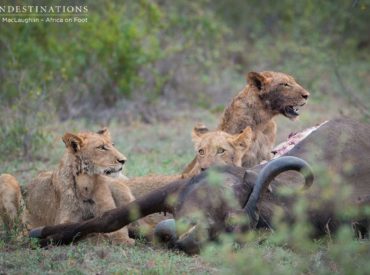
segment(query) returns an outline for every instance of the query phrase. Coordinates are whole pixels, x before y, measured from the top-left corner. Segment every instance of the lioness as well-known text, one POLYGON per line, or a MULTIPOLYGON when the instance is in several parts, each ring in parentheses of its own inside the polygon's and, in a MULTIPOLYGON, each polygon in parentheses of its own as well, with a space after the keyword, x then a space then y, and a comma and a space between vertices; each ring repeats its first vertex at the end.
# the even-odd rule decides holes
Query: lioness
MULTIPOLYGON (((120 192, 117 196, 120 205, 128 203, 134 200, 134 197, 127 186, 122 183, 123 179, 118 177, 116 178, 106 176, 120 173, 127 158, 117 150, 112 143, 109 131, 106 128, 97 133, 87 132, 76 134, 67 133, 62 137, 67 149, 57 169, 50 171, 41 173, 27 186, 25 202, 26 206, 25 213, 25 220, 28 226, 32 228, 43 225, 53 225, 62 223, 77 222, 89 219, 100 215, 106 211, 115 208, 117 205, 112 195, 110 185, 117 184, 121 185, 120 192)), ((134 240, 130 239, 128 235, 127 228, 124 228, 108 235, 109 239, 115 242, 121 242, 129 244, 133 244, 134 240)), ((13 189, 14 194, 20 191, 18 189, 13 189)))
MULTIPOLYGON (((265 71, 260 73, 254 72, 247 73, 247 84, 243 90, 236 96, 232 100, 230 104, 226 107, 223 113, 217 129, 232 134, 236 134, 241 133, 247 126, 251 127, 255 135, 255 138, 250 148, 243 157, 243 167, 251 167, 259 163, 263 160, 269 160, 271 157, 271 151, 275 143, 276 131, 276 124, 273 119, 277 115, 281 114, 290 119, 294 119, 299 116, 298 109, 305 104, 310 94, 296 82, 292 76, 279 72, 265 71)), ((195 159, 186 168, 183 173, 185 175, 191 172, 195 165, 195 159)))

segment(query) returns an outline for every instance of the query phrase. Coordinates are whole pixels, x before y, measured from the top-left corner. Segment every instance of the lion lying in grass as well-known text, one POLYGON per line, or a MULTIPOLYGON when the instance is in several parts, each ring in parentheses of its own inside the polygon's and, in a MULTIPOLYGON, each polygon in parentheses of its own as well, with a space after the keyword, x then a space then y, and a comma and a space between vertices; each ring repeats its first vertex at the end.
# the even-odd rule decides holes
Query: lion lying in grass
MULTIPOLYGON (((77 222, 101 215, 105 211, 130 203, 135 197, 141 197, 169 183, 181 178, 181 175, 173 175, 167 176, 157 175, 131 178, 133 179, 114 178, 106 176, 121 171, 126 158, 113 147, 108 130, 103 130, 98 133, 65 134, 63 140, 67 147, 67 151, 57 170, 41 173, 27 188, 25 217, 28 227, 32 228, 43 225, 51 225, 69 222, 77 222)), ((242 133, 233 135, 220 131, 210 131, 203 125, 197 125, 192 132, 192 138, 197 155, 196 160, 200 171, 194 171, 194 175, 212 165, 231 165, 241 166, 242 157, 249 149, 254 137, 251 128, 247 127, 242 133)), ((0 188, 8 198, 15 198, 10 200, 0 196, 0 210, 5 204, 13 209, 9 212, 4 209, 4 215, 15 217, 19 205, 17 200, 21 198, 19 185, 13 176, 1 175, 0 180, 0 188)), ((158 222, 169 217, 155 213, 145 218, 139 226, 151 231, 158 222)), ((127 237, 127 229, 123 228, 122 230, 112 233, 110 237, 130 243, 133 241, 127 237)))
MULTIPOLYGON (((125 156, 114 147, 108 130, 104 129, 97 133, 87 132, 76 134, 67 133, 62 137, 67 149, 59 165, 55 170, 41 173, 28 185, 26 190, 24 220, 29 228, 40 226, 83 221, 100 215, 106 211, 131 202, 135 199, 129 188, 123 183, 123 179, 109 176, 120 173, 126 160, 125 156), (114 184, 120 184, 120 193, 115 196, 115 200, 110 188, 114 184)), ((13 206, 18 206, 17 201, 20 196, 20 189, 18 184, 13 181, 11 185, 8 176, 1 175, 1 180, 0 190, 6 189, 8 198, 14 198, 13 206)), ((135 240, 129 239, 127 228, 123 228, 115 232, 107 234, 109 239, 114 242, 133 244, 135 240)), ((0 209, 7 205, 11 205, 2 193, 0 204, 0 209)), ((13 215, 13 209, 6 216, 13 215)))

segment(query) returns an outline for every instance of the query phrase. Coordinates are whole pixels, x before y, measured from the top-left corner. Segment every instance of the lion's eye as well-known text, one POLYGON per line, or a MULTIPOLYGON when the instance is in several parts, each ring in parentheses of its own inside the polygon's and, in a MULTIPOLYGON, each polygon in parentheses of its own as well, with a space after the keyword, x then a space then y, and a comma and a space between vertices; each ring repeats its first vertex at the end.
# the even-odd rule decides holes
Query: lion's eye
POLYGON ((280 85, 283 86, 288 87, 291 86, 287 83, 281 83, 280 85))
POLYGON ((97 147, 97 149, 106 151, 107 150, 109 149, 104 145, 101 145, 97 147))
POLYGON ((201 155, 204 155, 205 154, 204 149, 199 149, 198 153, 201 155))
POLYGON ((217 154, 223 154, 226 150, 220 147, 220 148, 217 149, 217 154))

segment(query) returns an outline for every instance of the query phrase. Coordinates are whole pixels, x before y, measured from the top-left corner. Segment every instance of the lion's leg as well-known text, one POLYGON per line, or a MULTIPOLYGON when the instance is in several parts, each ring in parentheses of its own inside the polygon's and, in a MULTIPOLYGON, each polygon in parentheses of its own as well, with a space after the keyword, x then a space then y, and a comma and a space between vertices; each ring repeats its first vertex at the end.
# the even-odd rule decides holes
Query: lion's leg
POLYGON ((8 174, 2 174, 0 177, 0 215, 3 221, 4 225, 7 230, 11 230, 16 226, 16 222, 20 220, 18 217, 21 211, 20 207, 21 205, 21 192, 20 187, 16 179, 12 176, 8 174))
POLYGON ((272 150, 275 144, 276 134, 277 130, 277 126, 275 122, 272 119, 266 126, 263 132, 264 136, 265 134, 265 139, 267 140, 264 147, 263 145, 261 148, 261 152, 262 150, 264 155, 263 157, 265 160, 269 160, 272 159, 273 155, 272 150))
MULTIPOLYGON (((113 180, 109 182, 109 187, 113 197, 116 207, 120 207, 126 205, 135 199, 131 192, 130 188, 122 180, 118 179, 117 180, 113 180)), ((130 233, 131 237, 135 238, 144 237, 150 239, 152 237, 150 233, 150 226, 146 223, 145 219, 141 219, 128 225, 128 230, 130 233)))
POLYGON ((252 167, 258 164, 262 161, 272 159, 273 155, 272 150, 275 143, 276 133, 276 129, 277 129, 275 121, 270 121, 263 129, 257 130, 255 132, 256 137, 254 142, 249 151, 243 159, 243 167, 252 167))
MULTIPOLYGON (((173 217, 169 214, 166 216, 160 213, 156 213, 136 221, 129 224, 128 229, 131 237, 136 239, 140 238, 144 238, 150 241, 153 240, 154 234, 154 229, 157 224, 161 221, 173 217)), ((109 182, 109 187, 117 207, 124 206, 135 199, 131 192, 130 188, 121 180, 118 179, 113 181, 109 182)))
POLYGON ((62 195, 62 197, 57 208, 56 215, 54 220, 54 224, 71 223, 79 222, 83 219, 80 207, 76 202, 75 194, 73 190, 66 190, 62 195))
MULTIPOLYGON (((99 184, 96 189, 94 199, 97 208, 98 216, 102 215, 104 212, 115 208, 118 206, 115 201, 112 194, 110 187, 106 184, 99 184)), ((126 226, 114 232, 105 234, 108 236, 109 240, 115 243, 124 243, 132 245, 136 242, 129 237, 128 230, 126 226)), ((122 192, 115 197, 119 199, 119 206, 127 204, 134 200, 134 197, 128 187, 124 185, 120 189, 122 192)))
POLYGON ((109 183, 109 188, 111 192, 111 196, 113 197, 116 207, 120 207, 126 205, 134 200, 135 198, 132 194, 130 188, 125 184, 123 180, 119 179, 115 179, 117 180, 111 180, 109 183))
POLYGON ((276 135, 277 129, 276 123, 272 120, 271 120, 262 131, 263 133, 267 138, 269 142, 269 146, 272 148, 274 146, 275 142, 276 135))

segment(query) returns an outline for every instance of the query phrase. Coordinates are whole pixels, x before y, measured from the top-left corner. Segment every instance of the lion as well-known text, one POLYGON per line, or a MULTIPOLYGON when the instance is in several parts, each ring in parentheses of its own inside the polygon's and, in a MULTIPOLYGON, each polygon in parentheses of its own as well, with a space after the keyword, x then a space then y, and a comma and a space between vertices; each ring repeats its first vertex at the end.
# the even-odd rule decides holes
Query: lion
MULTIPOLYGON (((108 177, 122 169, 121 166, 107 166, 102 163, 110 164, 116 162, 123 164, 125 159, 111 144, 109 133, 106 129, 97 133, 65 134, 63 139, 68 149, 57 170, 40 173, 38 177, 29 185, 26 198, 27 214, 27 220, 30 227, 70 222, 82 221, 99 215, 106 210, 125 205, 135 197, 139 198, 182 177, 182 175, 151 175, 129 179, 108 177), (108 154, 106 159, 99 157, 100 163, 94 162, 97 157, 96 153, 104 153, 108 154), (96 142, 104 137, 108 139, 102 143, 96 142)), ((242 162, 242 157, 249 148, 254 138, 252 130, 249 126, 240 134, 232 135, 222 131, 210 131, 203 125, 197 125, 192 131, 192 138, 197 156, 197 166, 200 170, 195 170, 186 177, 191 177, 213 165, 220 165, 225 164, 241 166, 242 162)), ((154 214, 145 218, 139 226, 148 229, 150 234, 158 222, 169 217, 164 215, 154 214)))
MULTIPOLYGON (((210 131, 206 126, 199 124, 192 129, 192 139, 195 151, 197 155, 196 159, 198 170, 194 169, 186 175, 187 178, 191 177, 212 166, 217 165, 229 165, 242 166, 242 158, 246 151, 248 151, 253 141, 254 137, 251 127, 247 127, 242 133, 234 135, 229 134, 223 131, 210 131)), ((181 179, 184 175, 179 174, 177 175, 152 175, 140 177, 135 177, 130 179, 124 180, 120 183, 116 183, 111 188, 114 196, 120 193, 120 184, 128 186, 136 198, 142 197, 174 181, 181 179)), ((143 235, 152 240, 153 228, 161 221, 170 218, 171 214, 156 214, 150 215, 144 218, 139 226, 130 226, 133 235, 143 235), (141 233, 136 232, 140 229, 141 233)))
MULTIPOLYGON (((191 135, 195 152, 197 152, 196 161, 199 170, 195 171, 191 174, 185 175, 189 178, 210 167, 216 165, 233 165, 241 167, 243 155, 248 151, 252 144, 255 136, 250 126, 248 127, 238 134, 232 135, 220 130, 210 131, 204 124, 199 124, 193 128, 191 135)), ((122 180, 121 183, 124 183, 131 191, 135 198, 139 198, 174 181, 181 179, 183 175, 179 174, 177 175, 151 175, 122 180)), ((113 193, 119 193, 119 187, 112 187, 113 193)))
POLYGON ((23 203, 23 199, 22 199, 20 187, 15 177, 9 174, 2 174, 0 177, 0 216, 6 231, 9 231, 14 229, 20 221, 19 218, 20 211, 22 207, 23 203))
MULTIPOLYGON (((27 226, 32 228, 44 225, 51 225, 83 221, 101 215, 106 211, 128 203, 135 199, 128 186, 122 183, 123 178, 117 176, 122 169, 127 158, 114 147, 109 132, 106 128, 96 133, 90 132, 84 132, 76 134, 66 133, 62 139, 67 149, 58 167, 53 171, 41 172, 26 188, 24 219, 27 226), (120 184, 120 193, 114 197, 110 188, 114 184, 120 184)), ((113 242, 129 244, 133 244, 134 240, 128 237, 127 227, 109 234, 103 234, 113 242)), ((19 184, 14 184, 8 191, 20 195, 19 184)), ((103 236, 99 235, 98 239, 103 236)))
MULTIPOLYGON (((273 118, 280 114, 292 120, 296 119, 299 115, 299 108, 305 105, 310 94, 303 87, 298 84, 292 76, 280 72, 264 71, 259 73, 255 72, 251 72, 247 74, 247 84, 242 91, 232 99, 231 103, 226 107, 222 115, 217 129, 230 134, 236 134, 241 133, 247 126, 251 127, 255 135, 255 139, 250 148, 243 157, 242 167, 252 167, 264 160, 269 160, 272 156, 271 152, 275 142, 277 126, 273 118)), ((195 167, 195 159, 184 169, 183 174, 185 175, 191 172, 195 167)))
POLYGON ((231 134, 221 130, 210 131, 206 126, 199 124, 192 130, 192 139, 196 153, 196 165, 197 169, 193 171, 193 173, 187 176, 191 176, 195 175, 215 165, 229 165, 242 166, 243 157, 249 150, 255 139, 255 135, 253 132, 251 127, 246 127, 241 133, 231 134))

